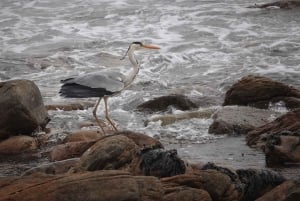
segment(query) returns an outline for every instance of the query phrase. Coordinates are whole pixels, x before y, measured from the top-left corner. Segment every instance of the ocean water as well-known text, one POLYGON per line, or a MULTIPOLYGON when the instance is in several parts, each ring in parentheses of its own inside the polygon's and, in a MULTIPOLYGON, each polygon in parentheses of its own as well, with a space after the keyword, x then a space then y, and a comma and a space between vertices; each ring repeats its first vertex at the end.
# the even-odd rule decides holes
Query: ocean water
MULTIPOLYGON (((166 0, 162 1, 148 0, 71 0, 67 1, 55 0, 0 0, 0 81, 12 79, 29 79, 34 81, 40 89, 46 104, 62 104, 88 102, 93 103, 97 99, 65 99, 59 96, 60 80, 105 68, 121 68, 125 71, 131 68, 128 60, 120 61, 131 42, 140 41, 157 45, 162 49, 158 51, 137 52, 137 58, 142 67, 132 86, 117 96, 109 99, 110 114, 120 129, 135 130, 153 136, 169 138, 176 142, 183 141, 190 143, 205 143, 218 137, 206 133, 212 119, 201 119, 183 120, 167 126, 162 126, 157 122, 144 126, 144 121, 152 116, 134 111, 137 105, 151 99, 179 91, 187 96, 206 97, 220 97, 236 81, 246 75, 262 75, 299 87, 300 83, 300 9, 285 10, 275 9, 250 9, 246 6, 265 1, 221 0, 166 0)), ((61 132, 79 129, 78 122, 93 121, 92 108, 80 111, 50 111, 51 121, 49 126, 61 132)), ((103 119, 103 105, 98 112, 103 119)))

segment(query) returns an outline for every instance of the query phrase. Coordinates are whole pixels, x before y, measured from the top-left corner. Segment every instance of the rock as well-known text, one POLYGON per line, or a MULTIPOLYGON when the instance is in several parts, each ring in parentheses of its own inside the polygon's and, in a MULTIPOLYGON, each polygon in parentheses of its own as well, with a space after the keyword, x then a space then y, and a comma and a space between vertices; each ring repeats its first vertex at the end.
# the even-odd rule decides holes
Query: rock
POLYGON ((259 170, 253 169, 240 169, 236 171, 238 175, 240 183, 240 184, 239 188, 242 190, 240 196, 242 201, 252 201, 256 199, 272 189, 285 181, 285 178, 278 173, 269 170, 263 169, 259 170))
POLYGON ((235 190, 238 195, 239 199, 237 200, 246 201, 252 201, 272 189, 276 186, 284 182, 285 178, 279 174, 273 171, 265 169, 243 169, 233 170, 225 167, 221 167, 216 165, 212 163, 208 163, 202 167, 202 170, 215 170, 228 176, 231 180, 235 187, 235 190))
POLYGON ((150 176, 155 176, 160 178, 165 177, 176 176, 174 175, 184 174, 186 169, 184 161, 180 159, 178 155, 176 150, 150 149, 152 148, 148 149, 144 149, 141 154, 140 159, 139 167, 143 173, 143 175, 150 176))
POLYGON ((224 174, 214 170, 202 170, 192 173, 194 174, 188 174, 178 175, 171 177, 162 178, 161 180, 163 184, 165 189, 169 189, 170 188, 180 186, 184 186, 196 189, 202 189, 208 192, 214 201, 238 201, 238 194, 233 183, 228 176, 224 174))
POLYGON ((37 173, 54 174, 60 174, 68 172, 71 168, 75 167, 79 161, 79 158, 73 158, 71 159, 63 160, 41 165, 37 167, 32 168, 23 173, 23 176, 37 173))
POLYGON ((31 135, 35 131, 39 129, 43 130, 49 121, 49 118, 42 99, 41 94, 37 86, 32 81, 26 80, 13 80, 9 81, 0 83, 0 139, 6 138, 9 136, 19 134, 27 135, 31 135))
POLYGON ((174 95, 164 96, 156 98, 152 100, 146 102, 138 106, 137 109, 139 111, 148 112, 152 113, 153 112, 163 111, 167 111, 170 106, 172 106, 180 110, 189 110, 197 108, 197 105, 194 103, 187 97, 183 95, 175 95, 177 94, 174 95))
POLYGON ((71 158, 74 158, 79 157, 97 141, 80 141, 78 142, 70 142, 63 144, 58 145, 52 148, 49 154, 49 160, 52 161, 59 161, 71 158))
POLYGON ((270 122, 274 118, 279 116, 279 114, 273 111, 254 108, 250 107, 240 106, 226 106, 221 108, 214 113, 212 117, 214 122, 210 126, 208 132, 215 134, 232 134, 234 135, 245 134, 250 131, 256 127, 264 125, 270 122))
POLYGON ((174 123, 177 121, 183 120, 185 119, 200 118, 207 119, 211 117, 211 115, 217 110, 210 108, 206 109, 202 109, 197 111, 191 111, 183 112, 176 114, 157 115, 155 115, 150 118, 145 122, 145 126, 147 126, 150 122, 154 122, 161 121, 161 125, 163 126, 174 123))
POLYGON ((300 184, 299 180, 297 181, 290 180, 283 183, 270 191, 259 198, 254 201, 257 201, 298 201, 300 197, 300 184))
POLYGON ((300 130, 296 132, 284 131, 274 135, 271 135, 267 137, 265 146, 263 150, 264 150, 266 157, 266 163, 268 167, 279 165, 283 165, 286 163, 299 163, 300 161, 300 130))
POLYGON ((166 192, 164 196, 164 201, 190 201, 194 200, 201 201, 212 201, 212 200, 208 192, 206 191, 205 190, 192 188, 179 186, 180 187, 176 187, 168 188, 165 190, 166 192))
POLYGON ((286 131, 290 131, 292 132, 300 130, 300 109, 296 109, 294 110, 289 112, 279 117, 273 121, 269 123, 262 126, 256 128, 248 133, 246 137, 247 143, 250 146, 263 148, 265 145, 267 137, 271 135, 275 135, 281 132, 286 131))
POLYGON ((9 138, 0 142, 0 154, 5 155, 11 155, 28 153, 37 152, 38 148, 39 148, 40 144, 37 138, 32 137, 28 136, 13 136, 9 138))
POLYGON ((81 156, 79 164, 79 169, 91 171, 99 170, 118 169, 129 169, 129 166, 133 160, 137 155, 140 149, 138 147, 132 140, 127 137, 123 135, 116 135, 112 136, 108 136, 101 139, 97 142, 91 147, 81 156))
POLYGON ((87 141, 96 141, 103 137, 104 137, 102 133, 100 131, 96 130, 81 130, 83 131, 78 131, 70 134, 66 136, 66 138, 62 141, 65 143, 70 142, 87 141))
POLYGON ((133 142, 141 149, 139 150, 141 150, 145 148, 163 148, 163 146, 160 141, 149 136, 141 133, 137 133, 129 131, 120 131, 122 132, 117 132, 116 135, 123 135, 134 141, 133 142))
POLYGON ((234 105, 251 106, 266 109, 269 107, 269 103, 275 103, 281 101, 285 103, 286 107, 291 109, 300 107, 300 92, 298 89, 265 77, 255 76, 248 76, 243 78, 236 83, 226 92, 225 99, 223 104, 224 106, 229 105, 234 105))
POLYGON ((61 110, 66 111, 79 110, 83 110, 85 109, 83 105, 82 104, 78 104, 74 103, 75 104, 61 105, 47 105, 45 106, 47 110, 61 110))
POLYGON ((20 177, 14 177, 0 178, 0 201, 16 200, 21 201, 34 201, 38 200, 49 201, 57 200, 88 201, 118 201, 122 200, 147 201, 163 201, 163 197, 164 193, 162 185, 158 179, 154 177, 138 176, 132 176, 126 172, 107 170, 105 171, 86 172, 82 173, 57 175, 36 175, 20 177))

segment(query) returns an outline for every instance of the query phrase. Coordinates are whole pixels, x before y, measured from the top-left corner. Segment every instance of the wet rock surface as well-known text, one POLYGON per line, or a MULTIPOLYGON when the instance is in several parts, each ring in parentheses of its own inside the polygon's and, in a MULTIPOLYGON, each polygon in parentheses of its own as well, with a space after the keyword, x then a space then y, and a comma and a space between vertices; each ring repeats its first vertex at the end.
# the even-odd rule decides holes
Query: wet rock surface
POLYGON ((248 76, 244 77, 236 83, 232 85, 232 86, 226 93, 225 98, 223 104, 224 106, 229 105, 236 105, 251 106, 266 109, 269 107, 269 103, 274 103, 282 101, 285 103, 286 107, 291 109, 300 107, 300 91, 293 87, 285 84, 265 77, 255 76, 248 76))
POLYGON ((0 83, 0 140, 9 137, 7 136, 22 134, 26 135, 30 135, 38 129, 43 130, 49 121, 49 117, 44 105, 41 94, 37 86, 32 81, 26 80, 11 80, 9 81, 0 83))
POLYGON ((212 117, 214 121, 210 126, 208 132, 215 134, 225 134, 236 135, 245 134, 250 131, 256 127, 261 126, 269 122, 277 116, 281 115, 273 111, 254 108, 253 107, 237 106, 226 106, 221 108, 216 111, 212 117))

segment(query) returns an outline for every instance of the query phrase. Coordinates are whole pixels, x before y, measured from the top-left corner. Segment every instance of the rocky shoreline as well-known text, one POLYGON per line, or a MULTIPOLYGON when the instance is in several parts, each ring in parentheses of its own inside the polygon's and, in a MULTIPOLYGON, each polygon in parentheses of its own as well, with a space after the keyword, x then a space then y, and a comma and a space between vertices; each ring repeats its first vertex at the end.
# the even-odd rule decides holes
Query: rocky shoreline
MULTIPOLYGON (((198 110, 200 102, 180 94, 173 94, 145 102, 136 109, 140 112, 166 111, 170 106, 185 111, 181 114, 170 114, 157 116, 149 119, 146 123, 153 121, 160 121, 164 124, 170 124, 184 119, 199 118, 212 118, 213 122, 208 131, 214 135, 225 134, 244 138, 247 145, 265 155, 265 165, 270 168, 276 167, 285 168, 292 164, 296 166, 298 173, 294 178, 287 178, 275 171, 263 168, 243 167, 232 168, 207 161, 187 160, 179 154, 177 149, 173 149, 159 140, 133 131, 125 131, 115 132, 108 130, 108 135, 104 136, 99 130, 83 130, 69 134, 62 140, 56 139, 47 125, 50 119, 47 110, 56 109, 67 110, 82 109, 86 106, 80 104, 44 106, 40 93, 36 85, 28 80, 14 80, 0 83, 0 157, 0 169, 5 171, 5 167, 21 161, 30 161, 35 167, 25 166, 17 171, 1 173, 0 182, 0 200, 142 200, 161 200, 165 201, 178 200, 232 200, 250 201, 257 200, 261 201, 274 200, 298 200, 300 196, 300 156, 300 90, 294 87, 265 77, 255 76, 247 76, 236 82, 225 94, 223 106, 201 110, 198 110), (271 109, 278 104, 289 111, 283 113, 271 109)), ((241 157, 246 153, 241 152, 241 157)))

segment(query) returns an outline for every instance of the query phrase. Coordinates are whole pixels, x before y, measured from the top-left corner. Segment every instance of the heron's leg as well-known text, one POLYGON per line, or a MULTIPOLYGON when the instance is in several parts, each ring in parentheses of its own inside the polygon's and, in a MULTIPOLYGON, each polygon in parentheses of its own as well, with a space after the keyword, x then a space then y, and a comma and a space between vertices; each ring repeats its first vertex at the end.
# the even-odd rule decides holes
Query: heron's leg
POLYGON ((117 129, 113 122, 110 118, 108 112, 107 101, 108 97, 106 96, 104 96, 103 99, 104 99, 105 107, 105 112, 106 118, 112 126, 113 127, 116 132, 117 130, 117 129))
POLYGON ((98 118, 96 113, 99 105, 101 101, 102 97, 100 97, 97 102, 93 110, 93 115, 97 122, 103 133, 104 135, 105 133, 103 126, 102 127, 101 122, 103 125, 103 121, 102 123, 98 118))

